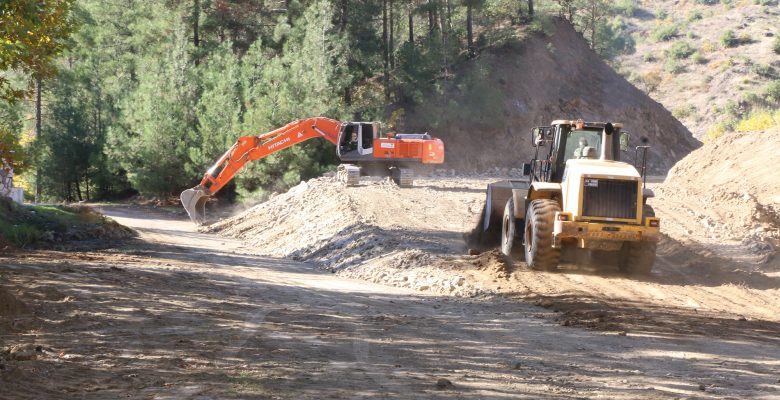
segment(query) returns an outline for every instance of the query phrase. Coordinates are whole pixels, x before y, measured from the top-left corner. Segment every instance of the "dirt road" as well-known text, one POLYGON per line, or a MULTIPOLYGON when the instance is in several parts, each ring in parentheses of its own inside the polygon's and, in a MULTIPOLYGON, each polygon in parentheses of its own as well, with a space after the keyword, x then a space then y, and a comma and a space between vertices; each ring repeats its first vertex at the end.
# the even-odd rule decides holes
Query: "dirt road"
MULTIPOLYGON (((677 331, 674 326, 696 315, 695 303, 704 298, 687 296, 684 284, 657 282, 646 286, 642 295, 692 304, 683 314, 640 300, 624 310, 634 321, 622 321, 642 328, 635 331, 590 331, 565 320, 572 310, 553 311, 560 304, 576 304, 575 310, 587 310, 582 304, 597 305, 595 313, 578 316, 608 323, 611 314, 598 315, 599 306, 621 287, 612 287, 603 297, 561 301, 578 296, 578 292, 563 293, 554 287, 562 280, 595 282, 585 272, 559 276, 545 284, 561 298, 539 297, 540 307, 505 296, 470 299, 437 296, 350 279, 324 272, 308 264, 283 259, 253 256, 237 241, 195 232, 187 221, 146 210, 112 207, 102 211, 138 231, 141 237, 116 248, 87 252, 34 252, 0 258, 1 283, 25 303, 0 328, 0 398, 136 398, 169 399, 265 398, 274 399, 375 398, 667 398, 693 397, 774 398, 780 395, 780 349, 776 317, 759 319, 760 311, 742 321, 710 311, 699 317, 704 330, 724 328, 722 332, 677 331), (675 296, 657 289, 673 285, 675 296)), ((750 299, 740 293, 745 288, 735 285, 728 297, 741 307, 767 307, 763 298, 750 299)), ((712 297, 725 297, 704 286, 712 297)), ((515 274, 508 279, 534 279, 515 274)), ((776 280, 765 283, 777 290, 776 280)), ((734 305, 722 302, 725 312, 734 305)))

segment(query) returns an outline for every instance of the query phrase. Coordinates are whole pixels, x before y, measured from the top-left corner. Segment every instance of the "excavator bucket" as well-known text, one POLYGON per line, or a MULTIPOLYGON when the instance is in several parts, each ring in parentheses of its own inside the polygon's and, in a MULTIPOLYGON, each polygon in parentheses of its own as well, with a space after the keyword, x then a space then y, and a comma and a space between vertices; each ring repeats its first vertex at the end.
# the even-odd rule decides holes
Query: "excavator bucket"
POLYGON ((212 196, 199 186, 196 187, 183 191, 180 196, 181 203, 187 212, 190 218, 195 224, 200 225, 204 224, 205 220, 205 205, 207 200, 212 196))

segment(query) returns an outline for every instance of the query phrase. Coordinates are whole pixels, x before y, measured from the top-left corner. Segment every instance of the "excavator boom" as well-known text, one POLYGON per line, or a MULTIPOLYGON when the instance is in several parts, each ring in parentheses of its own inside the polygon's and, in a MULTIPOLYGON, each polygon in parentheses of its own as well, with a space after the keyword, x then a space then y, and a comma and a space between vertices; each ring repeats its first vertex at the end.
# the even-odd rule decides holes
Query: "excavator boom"
POLYGON ((247 162, 256 160, 267 156, 313 138, 323 138, 334 144, 338 143, 339 134, 342 126, 342 122, 322 117, 318 117, 299 120, 267 133, 255 136, 242 136, 230 147, 204 175, 199 185, 182 192, 180 196, 182 204, 192 221, 201 225, 205 219, 205 205, 209 197, 215 194, 234 177, 236 173, 242 169, 247 162))
POLYGON ((427 134, 399 134, 392 137, 380 137, 380 124, 375 122, 343 122, 322 117, 316 117, 295 121, 275 130, 256 136, 242 136, 208 169, 198 185, 182 192, 180 198, 183 206, 194 223, 199 224, 205 223, 205 205, 208 199, 225 186, 247 163, 267 156, 313 138, 322 138, 335 145, 339 158, 342 163, 339 167, 339 179, 348 185, 357 184, 361 174, 380 174, 391 175, 399 186, 410 186, 412 182, 412 171, 408 164, 441 164, 444 159, 444 145, 442 141, 427 134))

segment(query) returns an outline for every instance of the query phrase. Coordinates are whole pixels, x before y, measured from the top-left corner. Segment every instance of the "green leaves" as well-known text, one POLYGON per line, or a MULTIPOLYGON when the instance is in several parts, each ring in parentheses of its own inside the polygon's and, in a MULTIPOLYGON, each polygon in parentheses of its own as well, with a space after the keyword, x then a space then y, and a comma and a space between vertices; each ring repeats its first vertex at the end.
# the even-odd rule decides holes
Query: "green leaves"
MULTIPOLYGON (((56 72, 55 59, 66 47, 68 38, 75 28, 75 24, 70 17, 73 0, 4 0, 0 5, 0 67, 0 71, 18 70, 43 79, 51 77, 56 72)), ((0 99, 11 101, 19 100, 25 92, 18 88, 13 87, 8 79, 0 76, 0 99)))

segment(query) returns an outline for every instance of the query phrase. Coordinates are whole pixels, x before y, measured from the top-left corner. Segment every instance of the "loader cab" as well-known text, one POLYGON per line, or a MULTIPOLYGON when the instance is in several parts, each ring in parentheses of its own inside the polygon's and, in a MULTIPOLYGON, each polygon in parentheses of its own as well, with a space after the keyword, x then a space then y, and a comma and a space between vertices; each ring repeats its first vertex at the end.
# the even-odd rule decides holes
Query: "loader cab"
POLYGON ((567 160, 584 158, 597 159, 602 158, 608 160, 620 161, 620 151, 622 142, 627 140, 621 133, 622 124, 600 123, 587 123, 580 121, 566 121, 556 120, 549 126, 544 126, 533 128, 532 133, 532 141, 535 148, 534 158, 530 164, 524 165, 524 171, 531 176, 531 181, 556 182, 561 182, 567 160))
POLYGON ((338 151, 340 157, 348 156, 360 158, 373 155, 373 148, 374 140, 379 138, 381 130, 381 124, 377 122, 346 122, 340 133, 338 151))

